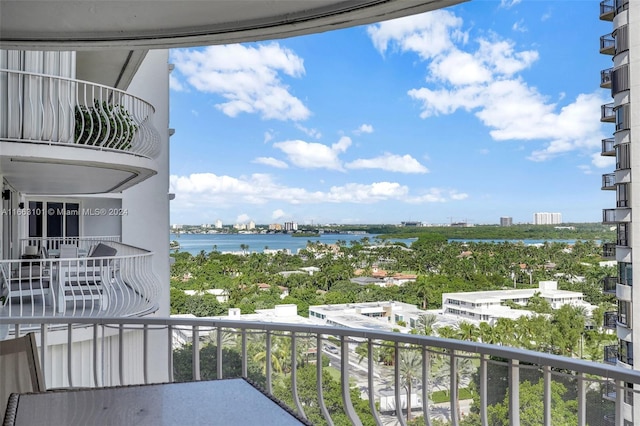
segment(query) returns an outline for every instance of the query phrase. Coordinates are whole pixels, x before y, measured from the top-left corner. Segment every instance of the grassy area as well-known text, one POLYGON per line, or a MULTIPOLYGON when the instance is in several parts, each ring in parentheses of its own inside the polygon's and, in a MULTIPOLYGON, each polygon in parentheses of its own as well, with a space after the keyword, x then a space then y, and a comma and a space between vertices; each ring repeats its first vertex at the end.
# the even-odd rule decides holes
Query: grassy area
MULTIPOLYGON (((447 391, 441 390, 443 391, 436 391, 431 394, 431 400, 435 403, 442 403, 450 401, 450 393, 447 391)), ((471 391, 467 388, 461 388, 459 391, 459 399, 462 400, 468 399, 472 399, 472 395, 471 391)))

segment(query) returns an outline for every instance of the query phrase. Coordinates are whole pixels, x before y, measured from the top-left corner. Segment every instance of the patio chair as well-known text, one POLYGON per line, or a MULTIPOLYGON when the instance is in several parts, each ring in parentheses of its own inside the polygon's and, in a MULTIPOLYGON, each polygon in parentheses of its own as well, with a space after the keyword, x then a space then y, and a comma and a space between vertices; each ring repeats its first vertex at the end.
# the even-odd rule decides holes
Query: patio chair
POLYGON ((12 299, 19 298, 22 304, 22 298, 28 297, 31 298, 41 296, 46 303, 45 297, 52 296, 50 277, 50 271, 44 268, 42 262, 34 263, 24 266, 12 271, 8 263, 0 265, 0 295, 5 297, 5 305, 12 303, 12 299))
POLYGON ((61 244, 59 250, 59 258, 78 258, 78 248, 76 245, 68 244, 61 244))
POLYGON ((2 373, 2 378, 0 381, 0 419, 4 418, 7 405, 7 401, 11 393, 42 392, 46 391, 45 381, 41 370, 35 335, 31 332, 22 337, 0 341, 0 370, 2 373))
POLYGON ((100 243, 94 248, 89 256, 85 260, 77 261, 60 261, 60 269, 59 278, 61 281, 60 289, 59 310, 62 312, 67 302, 78 302, 99 301, 102 310, 107 309, 108 305, 105 295, 105 283, 108 283, 113 273, 113 263, 111 259, 97 259, 95 258, 112 257, 116 255, 117 249, 111 247, 105 244, 100 243))

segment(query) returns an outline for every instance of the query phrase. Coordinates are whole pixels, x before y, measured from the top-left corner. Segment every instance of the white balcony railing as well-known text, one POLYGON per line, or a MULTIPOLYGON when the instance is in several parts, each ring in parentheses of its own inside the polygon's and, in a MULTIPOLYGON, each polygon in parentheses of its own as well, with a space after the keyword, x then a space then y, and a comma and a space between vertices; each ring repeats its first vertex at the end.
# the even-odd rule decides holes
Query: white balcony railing
POLYGON ((88 386, 93 387, 142 384, 156 381, 177 381, 248 377, 304 417, 321 415, 329 425, 334 417, 345 416, 355 425, 362 424, 361 416, 370 416, 375 424, 406 423, 406 391, 415 397, 414 415, 423 415, 427 420, 446 411, 451 424, 458 425, 462 415, 459 403, 460 390, 473 384, 480 424, 487 425, 491 416, 489 407, 497 403, 507 404, 509 424, 519 425, 521 412, 520 388, 528 382, 541 384, 537 400, 542 404, 536 424, 551 425, 558 383, 571 390, 561 397, 569 402, 576 425, 599 424, 635 391, 628 386, 640 385, 640 372, 611 365, 501 346, 424 336, 338 327, 205 319, 167 318, 65 318, 44 318, 0 319, 0 325, 8 329, 10 338, 31 331, 36 333, 45 377, 58 377, 47 386, 88 386), (321 351, 338 371, 342 403, 327 405, 323 362, 308 363, 302 355, 309 353, 309 348, 332 348, 321 351), (433 391, 443 390, 451 399, 443 404, 432 404, 433 391), (390 355, 388 364, 381 362, 377 351, 385 347, 390 355), (352 384, 357 382, 362 401, 355 400, 352 384), (81 351, 74 350, 78 338, 88 341, 81 351), (602 399, 603 392, 608 393, 616 402, 602 399), (411 361, 412 375, 408 375, 406 359, 411 361), (304 380, 307 385, 303 394, 299 388, 304 380), (355 354, 355 346, 365 349, 355 354), (308 383, 312 371, 311 392, 308 383), (305 379, 297 374, 305 371, 305 379))
POLYGON ((0 102, 3 106, 3 113, 0 117, 0 140, 23 142, 70 145, 91 149, 124 152, 154 158, 160 153, 160 142, 159 135, 153 124, 154 107, 146 101, 120 90, 85 81, 56 76, 14 70, 0 69, 0 83, 2 88, 0 102))
POLYGON ((92 247, 101 242, 120 242, 120 236, 90 236, 88 237, 32 237, 20 239, 20 253, 23 254, 27 252, 26 247, 30 246, 34 246, 37 253, 41 253, 43 248, 48 251, 53 250, 58 250, 61 244, 70 244, 78 247, 79 250, 89 252, 92 247))
MULTIPOLYGON (((152 252, 117 242, 101 240, 103 243, 117 249, 116 255, 101 257, 47 258, 0 260, 0 317, 8 318, 29 317, 88 316, 131 316, 142 315, 156 310, 160 293, 160 282, 153 272, 152 265, 152 252)), ((51 253, 55 250, 56 245, 51 245, 51 253)), ((54 243, 50 240, 41 240, 45 243, 54 243)), ((87 243, 88 239, 83 239, 79 243, 87 243)))

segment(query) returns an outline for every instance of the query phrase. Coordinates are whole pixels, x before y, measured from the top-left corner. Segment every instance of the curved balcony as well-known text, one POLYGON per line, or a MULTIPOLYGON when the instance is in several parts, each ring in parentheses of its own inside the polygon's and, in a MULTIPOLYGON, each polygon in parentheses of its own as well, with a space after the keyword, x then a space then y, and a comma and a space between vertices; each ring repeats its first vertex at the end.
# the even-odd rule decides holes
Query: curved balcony
POLYGON ((610 277, 610 276, 602 279, 603 289, 603 293, 607 294, 611 294, 615 295, 616 294, 617 284, 617 277, 610 277))
POLYGON ((14 70, 0 69, 0 102, 3 112, 0 116, 0 168, 8 182, 19 191, 35 194, 119 192, 155 174, 157 167, 154 160, 161 151, 159 134, 153 124, 154 106, 139 98, 120 90, 89 82, 62 77, 14 70), (55 179, 42 179, 43 173, 55 179), (71 178, 80 175, 88 179, 71 178))
MULTIPOLYGON (((607 381, 640 385, 640 372, 606 364, 503 346, 417 335, 340 327, 204 318, 98 318, 21 319, 15 322, 0 318, 0 326, 8 327, 10 338, 33 330, 37 338, 43 372, 48 387, 100 387, 243 377, 251 380, 302 417, 310 421, 312 413, 332 425, 339 418, 351 424, 372 424, 404 424, 407 416, 407 395, 411 395, 413 415, 431 419, 445 412, 452 424, 460 424, 460 390, 474 381, 476 408, 481 419, 487 419, 488 408, 507 399, 510 424, 520 424, 520 387, 525 380, 543 381, 540 397, 543 403, 538 424, 551 424, 552 397, 551 384, 558 381, 577 391, 570 394, 577 413, 577 425, 591 424, 593 420, 587 401, 595 394, 600 397, 607 381), (329 378, 328 366, 307 356, 330 344, 331 351, 319 351, 337 371, 337 378, 329 378), (436 405, 433 401, 434 391, 443 390, 450 397, 448 402, 436 405), (386 349, 395 361, 390 364, 381 362, 377 355, 380 349, 386 349), (83 335, 87 345, 80 346, 66 337, 83 335), (340 393, 337 403, 327 404, 327 392, 340 393), (411 378, 407 379, 403 365, 414 365, 411 378), (52 366, 70 366, 63 374, 57 374, 52 366), (356 353, 357 346, 365 349, 356 353)), ((605 360, 615 363, 618 358, 618 346, 605 347, 605 360)), ((616 403, 623 403, 624 392, 616 392, 616 403)))
MULTIPOLYGON (((102 247, 108 247, 109 253, 99 253, 97 248, 91 253, 78 247, 88 246, 89 240, 85 239, 74 249, 82 256, 75 258, 30 258, 15 260, 0 260, 0 318, 78 316, 82 317, 111 316, 137 316, 147 314, 156 310, 160 292, 159 281, 152 272, 152 252, 113 241, 101 241, 102 247)), ((48 254, 55 256, 62 256, 62 244, 58 250, 52 241, 48 254)))

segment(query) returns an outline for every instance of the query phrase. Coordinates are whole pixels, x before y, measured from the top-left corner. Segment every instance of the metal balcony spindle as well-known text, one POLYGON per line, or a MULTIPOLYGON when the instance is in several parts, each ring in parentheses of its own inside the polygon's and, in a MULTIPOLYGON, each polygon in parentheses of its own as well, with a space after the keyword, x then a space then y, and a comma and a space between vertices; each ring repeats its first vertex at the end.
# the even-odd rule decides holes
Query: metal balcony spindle
POLYGON ((520 413, 519 390, 520 379, 519 378, 519 360, 515 359, 510 359, 509 362, 509 417, 511 426, 520 426, 520 413))
POLYGON ((480 399, 480 419, 482 426, 488 425, 488 416, 487 412, 488 396, 488 356, 485 354, 480 354, 480 383, 479 387, 480 399))
POLYGON ((543 368, 543 381, 544 391, 543 395, 544 401, 544 426, 552 426, 552 413, 551 415, 552 407, 552 401, 551 378, 551 367, 546 364, 543 368))
POLYGON ((422 346, 422 396, 422 403, 423 417, 427 426, 431 425, 430 417, 429 398, 429 393, 430 385, 429 376, 431 367, 430 358, 430 353, 426 346, 422 346))
POLYGON ((174 381, 173 360, 173 327, 170 323, 167 327, 167 338, 168 360, 168 366, 167 364, 169 381, 172 382, 174 381))
POLYGON ((195 325, 192 329, 192 379, 196 381, 201 380, 200 369, 200 342, 199 327, 195 325))
POLYGON ((348 417, 354 426, 362 426, 362 423, 355 411, 352 403, 350 394, 349 371, 349 343, 346 335, 340 336, 341 346, 341 381, 342 397, 345 411, 348 417))
POLYGON ((241 355, 242 363, 242 377, 246 378, 248 377, 248 373, 247 346, 247 338, 246 329, 242 329, 241 338, 241 351, 242 351, 241 355))
MULTIPOLYGON (((380 418, 378 411, 375 405, 375 399, 374 368, 374 361, 373 340, 369 338, 367 341, 367 351, 368 379, 368 383, 369 405, 372 415, 377 425, 381 425, 382 421, 380 418)), ((320 362, 318 359, 316 362, 320 362)), ((427 419, 426 415, 424 419, 427 419)))
POLYGON ((323 394, 323 382, 322 378, 323 374, 322 359, 322 353, 320 349, 323 343, 322 340, 322 336, 319 332, 316 337, 317 344, 316 346, 320 352, 320 357, 316 363, 316 369, 317 379, 316 386, 318 399, 318 403, 322 414, 326 421, 329 426, 335 426, 328 411, 325 404, 323 394))
POLYGON ((119 385, 125 385, 124 374, 124 324, 120 324, 118 328, 118 350, 119 354, 118 367, 119 385))
POLYGON ((578 411, 578 426, 586 426, 586 392, 585 375, 582 373, 578 373, 577 377, 577 381, 578 411))
POLYGON ((450 402, 451 424, 457 425, 459 421, 459 414, 457 408, 457 403, 459 395, 458 385, 457 366, 457 358, 453 349, 450 349, 450 390, 449 394, 450 398, 450 402))
POLYGON ((399 345, 397 341, 394 344, 394 380, 395 402, 395 406, 396 416, 401 426, 406 426, 406 424, 402 411, 401 389, 400 382, 400 358, 399 345))
POLYGON ((218 325, 217 329, 216 342, 217 347, 216 348, 216 357, 217 355, 216 364, 216 376, 219 380, 223 378, 223 363, 222 340, 222 327, 218 325))
POLYGON ((272 354, 271 349, 272 351, 271 344, 271 330, 266 330, 266 344, 265 342, 266 347, 265 351, 266 357, 265 355, 266 371, 266 382, 267 392, 271 395, 273 394, 272 383, 272 360, 271 358, 272 354))
POLYGON ((143 379, 145 384, 149 384, 149 376, 148 372, 149 364, 148 360, 149 346, 149 329, 148 324, 144 324, 143 329, 143 379))
POLYGON ((73 324, 69 323, 67 327, 67 350, 68 356, 67 361, 67 365, 68 387, 73 387, 74 386, 72 374, 73 368, 72 369, 73 363, 73 345, 72 347, 73 341, 73 337, 72 332, 73 328, 73 324))
POLYGON ((291 350, 290 354, 292 362, 291 363, 291 381, 292 395, 296 410, 298 414, 302 417, 306 419, 307 418, 305 414, 301 403, 299 398, 297 386, 297 345, 296 332, 291 332, 291 350))
MULTIPOLYGON (((93 330, 93 343, 92 347, 93 357, 93 376, 94 386, 99 386, 100 380, 99 382, 99 378, 98 365, 99 365, 98 358, 98 325, 94 323, 93 330)), ((145 374, 145 384, 146 382, 146 372, 145 374)))

